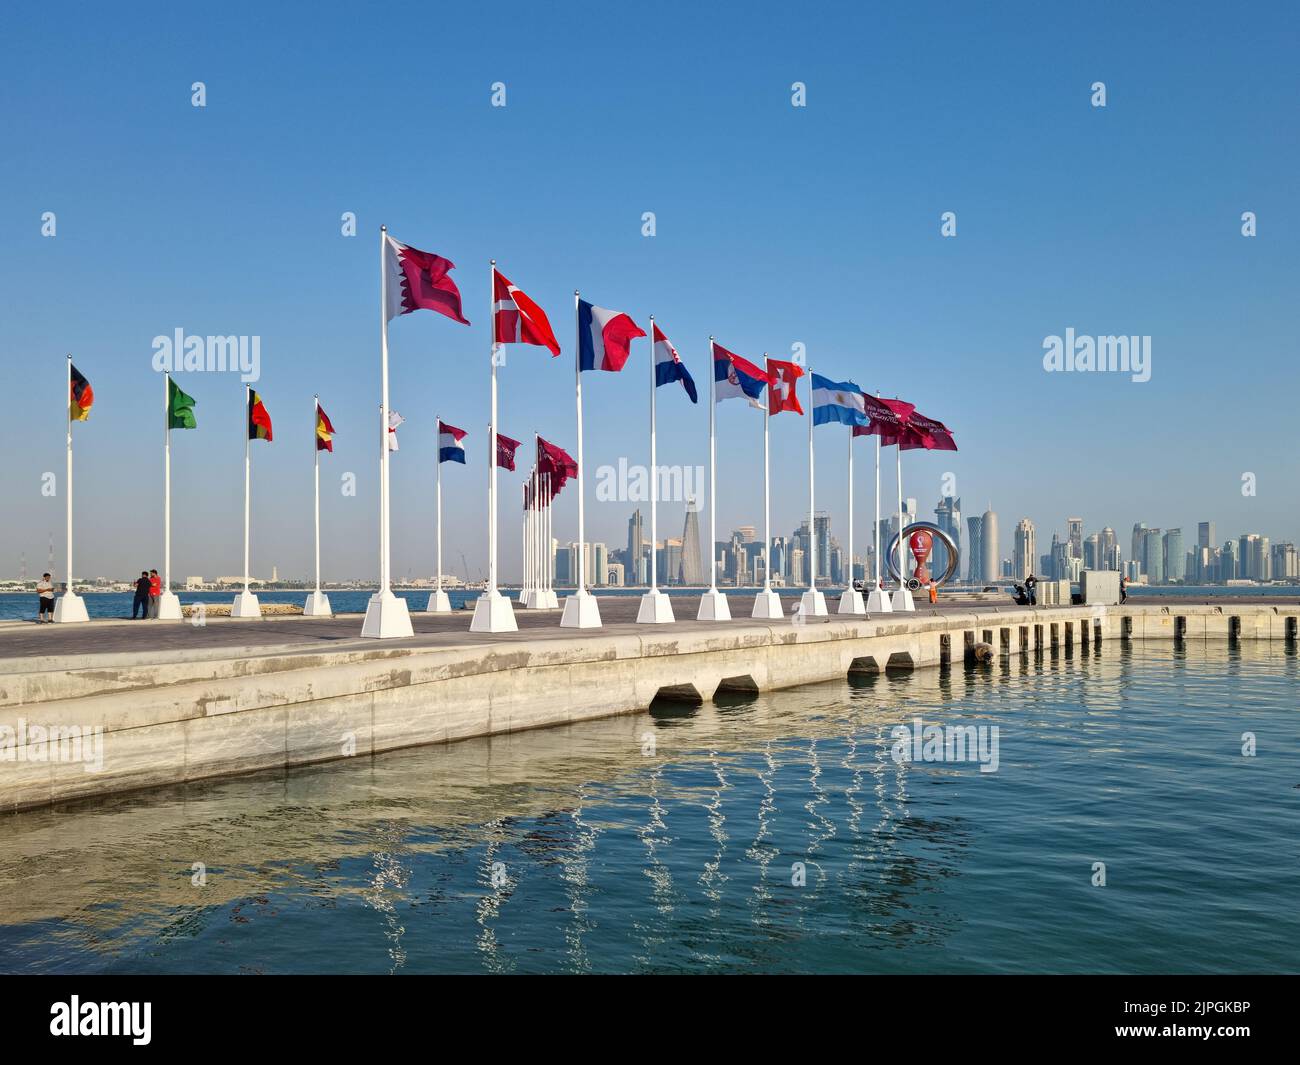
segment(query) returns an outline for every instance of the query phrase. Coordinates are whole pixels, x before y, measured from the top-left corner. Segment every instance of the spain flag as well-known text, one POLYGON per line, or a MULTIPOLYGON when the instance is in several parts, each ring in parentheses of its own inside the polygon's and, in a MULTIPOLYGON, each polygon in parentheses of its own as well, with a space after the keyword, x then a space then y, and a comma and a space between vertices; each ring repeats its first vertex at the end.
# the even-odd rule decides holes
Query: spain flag
POLYGON ((316 450, 333 451, 333 442, 334 427, 321 406, 317 402, 316 409, 316 424, 315 428, 316 450))
POLYGON ((272 424, 269 414, 264 406, 259 393, 248 389, 248 438, 272 441, 272 424))
POLYGON ((94 401, 93 389, 87 379, 76 369, 75 365, 70 365, 70 403, 69 416, 70 420, 86 421, 94 401))

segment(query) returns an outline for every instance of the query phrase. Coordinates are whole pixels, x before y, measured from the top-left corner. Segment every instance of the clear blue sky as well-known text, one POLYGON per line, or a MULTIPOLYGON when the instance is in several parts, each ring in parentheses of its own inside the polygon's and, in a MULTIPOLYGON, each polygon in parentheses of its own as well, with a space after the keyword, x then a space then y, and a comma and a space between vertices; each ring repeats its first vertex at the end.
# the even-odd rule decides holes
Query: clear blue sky
MULTIPOLYGON (((76 427, 78 573, 123 575, 161 562, 161 386, 149 363, 156 334, 259 334, 263 393, 277 439, 254 445, 254 572, 306 575, 311 561, 310 404, 318 391, 338 430, 336 453, 323 459, 326 577, 362 577, 376 572, 377 227, 455 260, 470 329, 424 311, 392 323, 392 405, 407 418, 394 464, 394 574, 432 571, 434 412, 471 431, 469 467, 444 467, 447 563, 484 565, 483 437, 488 405, 488 258, 548 309, 566 352, 514 346, 501 376, 501 430, 574 445, 571 291, 662 324, 703 387, 709 334, 751 359, 802 343, 815 370, 908 398, 955 429, 961 453, 905 454, 905 491, 930 510, 949 471, 968 512, 998 510, 1006 555, 1016 520, 1031 516, 1044 546, 1071 514, 1127 534, 1138 519, 1195 537, 1196 520, 1215 519, 1220 540, 1245 531, 1300 540, 1296 455, 1300 19, 1293 4, 708 4, 668 1, 646 6, 587 3, 464 5, 129 5, 9 5, 0 37, 0 357, 3 368, 0 575, 42 566, 51 530, 62 568, 63 499, 41 495, 42 472, 63 473, 64 352, 71 351, 98 395, 91 421, 76 427), (1081 333, 1152 336, 1153 378, 1044 373, 1042 339, 1071 327, 1081 333), (1240 236, 1242 211, 1257 212, 1259 236, 1240 236), (942 212, 957 212, 958 236, 940 237, 942 212), (356 212, 359 236, 340 236, 342 212, 356 212), (1090 106, 1092 82, 1105 81, 1108 107, 1090 106), (357 497, 339 494, 341 473, 357 474, 357 497), (190 106, 192 82, 206 83, 207 107, 190 106), (790 106, 794 81, 807 83, 807 107, 790 106), (57 214, 57 237, 40 235, 44 211, 57 214), (644 211, 656 212, 657 236, 640 235, 644 211), (496 81, 506 83, 507 107, 489 106, 496 81), (1242 473, 1256 474, 1257 496, 1241 496, 1242 473)), ((174 434, 174 576, 240 572, 243 390, 235 376, 192 374, 179 379, 197 401, 198 431, 174 434)), ((587 466, 647 460, 647 346, 641 341, 625 373, 585 375, 587 466)), ((735 401, 719 409, 719 531, 761 522, 761 420, 735 401)), ((789 533, 807 507, 805 425, 787 414, 773 420, 775 532, 789 533)), ((705 464, 708 408, 661 389, 660 462, 705 464)), ((818 504, 845 535, 843 432, 818 430, 818 504)), ((588 479, 589 538, 623 545, 630 503, 598 504, 588 479)), ((503 474, 503 574, 518 573, 517 475, 503 474)), ((858 550, 870 523, 870 451, 858 450, 858 550)), ((555 519, 562 540, 577 534, 569 492, 555 519)), ((664 506, 660 534, 680 532, 681 506, 664 506)))

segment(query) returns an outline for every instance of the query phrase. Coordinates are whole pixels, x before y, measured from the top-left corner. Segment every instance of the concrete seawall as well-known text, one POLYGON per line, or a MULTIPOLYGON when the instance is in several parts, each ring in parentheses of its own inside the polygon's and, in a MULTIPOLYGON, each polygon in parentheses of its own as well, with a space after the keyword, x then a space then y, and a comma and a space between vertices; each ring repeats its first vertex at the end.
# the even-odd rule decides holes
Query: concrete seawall
POLYGON ((645 710, 657 697, 703 702, 719 692, 772 690, 866 673, 963 663, 976 643, 989 642, 999 656, 1075 651, 1118 640, 1295 640, 1300 607, 1293 603, 1198 605, 1173 603, 1105 608, 972 608, 840 621, 695 623, 656 627, 612 623, 596 634, 534 629, 508 638, 481 638, 448 629, 391 645, 341 638, 334 649, 276 639, 275 622, 226 622, 249 627, 250 643, 231 647, 107 654, 35 655, 0 660, 0 736, 27 737, 26 746, 0 749, 0 810, 14 810, 122 791, 556 725, 645 710), (83 759, 44 756, 36 727, 78 737, 102 728, 102 768, 90 773, 83 759))

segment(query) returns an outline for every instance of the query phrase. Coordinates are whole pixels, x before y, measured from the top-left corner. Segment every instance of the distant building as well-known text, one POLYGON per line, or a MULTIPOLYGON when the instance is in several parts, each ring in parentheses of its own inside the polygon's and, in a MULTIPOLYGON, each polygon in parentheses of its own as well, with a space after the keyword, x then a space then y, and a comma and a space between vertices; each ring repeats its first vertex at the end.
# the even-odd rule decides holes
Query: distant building
POLYGON ((969 534, 967 545, 967 578, 972 584, 982 583, 988 579, 985 575, 983 569, 983 559, 982 542, 983 520, 981 516, 971 516, 967 520, 969 534))
MULTIPOLYGON (((957 546, 959 560, 961 553, 962 532, 961 525, 961 499, 945 495, 935 508, 936 524, 941 530, 949 535, 957 546)), ((941 576, 948 564, 948 550, 945 544, 936 540, 934 547, 931 568, 932 572, 941 576)), ((954 577, 959 578, 961 573, 955 572, 954 577)))
POLYGON ((1013 548, 1013 575, 1016 579, 1023 580, 1034 570, 1036 554, 1036 530, 1033 522, 1027 518, 1022 518, 1016 527, 1013 548))
POLYGON ((697 505, 695 499, 688 499, 686 505, 685 521, 681 544, 679 579, 682 584, 699 586, 707 582, 702 559, 697 505))
POLYGON ((981 540, 982 563, 981 568, 981 581, 988 582, 995 580, 1002 575, 1000 562, 998 526, 997 514, 990 509, 982 515, 981 540))
POLYGON ((1083 555, 1083 518, 1071 517, 1067 519, 1067 539, 1072 557, 1081 559, 1083 555))
POLYGON ((1181 528, 1173 528, 1165 532, 1163 539, 1163 554, 1164 576, 1167 582, 1180 582, 1184 581, 1186 559, 1184 553, 1181 528))
POLYGON ((1140 550, 1138 556, 1142 573, 1146 576, 1148 584, 1155 585, 1164 582, 1164 551, 1162 535, 1160 528, 1148 528, 1144 526, 1141 536, 1140 550))
POLYGON ((1198 524, 1198 546, 1202 548, 1216 548, 1215 524, 1213 521, 1203 521, 1198 524))

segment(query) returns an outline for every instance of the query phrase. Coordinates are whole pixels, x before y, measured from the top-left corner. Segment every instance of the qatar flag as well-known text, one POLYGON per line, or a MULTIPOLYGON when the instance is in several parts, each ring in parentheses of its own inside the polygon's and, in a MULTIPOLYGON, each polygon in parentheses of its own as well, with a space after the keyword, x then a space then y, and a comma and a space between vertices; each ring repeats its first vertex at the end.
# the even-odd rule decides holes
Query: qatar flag
POLYGON ((530 344, 547 347, 555 357, 560 354, 561 349, 543 309, 498 271, 493 269, 493 295, 494 341, 499 344, 514 343, 530 344))
POLYGON ((387 298, 387 320, 420 309, 429 309, 445 315, 462 324, 470 324, 461 313, 461 293, 449 274, 455 263, 438 255, 412 248, 385 234, 384 246, 387 298))
POLYGON ((578 314, 579 366, 582 371, 599 369, 614 372, 621 371, 629 356, 631 340, 646 335, 627 314, 598 307, 579 299, 578 314))

